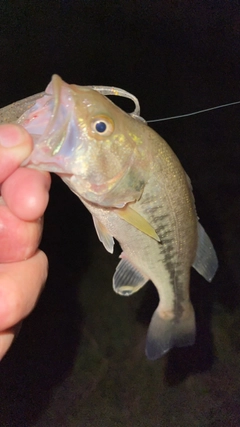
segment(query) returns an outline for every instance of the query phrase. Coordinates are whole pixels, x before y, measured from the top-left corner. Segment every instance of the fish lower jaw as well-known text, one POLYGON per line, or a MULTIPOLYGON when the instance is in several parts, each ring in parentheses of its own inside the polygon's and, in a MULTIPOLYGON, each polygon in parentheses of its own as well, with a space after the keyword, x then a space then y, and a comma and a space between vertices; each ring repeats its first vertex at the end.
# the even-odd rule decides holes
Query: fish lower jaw
POLYGON ((57 165, 53 163, 43 163, 34 162, 30 163, 26 166, 29 168, 46 171, 51 172, 53 172, 60 175, 62 177, 63 174, 67 176, 71 176, 70 174, 66 174, 62 168, 57 165))

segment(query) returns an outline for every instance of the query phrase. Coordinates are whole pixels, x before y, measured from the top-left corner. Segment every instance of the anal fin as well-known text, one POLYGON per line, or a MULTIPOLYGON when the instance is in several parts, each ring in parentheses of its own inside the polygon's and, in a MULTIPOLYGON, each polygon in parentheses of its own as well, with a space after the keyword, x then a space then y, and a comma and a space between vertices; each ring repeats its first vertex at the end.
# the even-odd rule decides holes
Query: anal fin
POLYGON ((125 296, 129 296, 137 291, 144 286, 148 279, 141 274, 128 260, 122 259, 119 263, 116 269, 115 273, 113 277, 113 288, 116 293, 125 296))

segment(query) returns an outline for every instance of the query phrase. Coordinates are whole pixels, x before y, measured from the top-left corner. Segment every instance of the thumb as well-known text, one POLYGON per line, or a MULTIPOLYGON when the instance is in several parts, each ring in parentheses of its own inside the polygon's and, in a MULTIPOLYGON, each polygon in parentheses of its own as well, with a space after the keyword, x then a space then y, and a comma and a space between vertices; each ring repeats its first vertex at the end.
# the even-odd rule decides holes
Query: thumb
POLYGON ((21 164, 30 154, 32 150, 33 145, 31 136, 27 132, 24 128, 18 125, 12 124, 5 124, 0 126, 0 183, 1 183, 18 168, 21 164))

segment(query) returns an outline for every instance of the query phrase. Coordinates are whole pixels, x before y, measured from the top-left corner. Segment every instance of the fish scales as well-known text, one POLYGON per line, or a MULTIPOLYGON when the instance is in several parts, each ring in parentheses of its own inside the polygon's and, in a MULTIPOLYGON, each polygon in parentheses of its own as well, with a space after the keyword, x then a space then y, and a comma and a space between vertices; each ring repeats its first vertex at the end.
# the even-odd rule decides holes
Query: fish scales
POLYGON ((15 120, 27 129, 34 139, 34 150, 23 166, 56 172, 91 212, 98 237, 108 251, 112 254, 114 246, 114 239, 118 240, 122 249, 121 259, 113 276, 113 289, 118 294, 128 296, 142 288, 150 279, 157 289, 159 296, 159 304, 153 315, 147 335, 146 352, 148 358, 154 360, 160 357, 173 347, 190 345, 194 343, 195 335, 195 319, 194 312, 189 296, 190 270, 192 266, 210 282, 213 277, 219 264, 211 242, 198 220, 190 181, 176 156, 166 142, 139 117, 139 104, 135 97, 121 89, 101 86, 88 87, 84 86, 69 85, 55 75, 44 93, 39 94, 13 104, 0 110, 0 122, 15 120), (135 102, 136 107, 132 116, 122 111, 105 96, 111 94, 128 97, 135 102))

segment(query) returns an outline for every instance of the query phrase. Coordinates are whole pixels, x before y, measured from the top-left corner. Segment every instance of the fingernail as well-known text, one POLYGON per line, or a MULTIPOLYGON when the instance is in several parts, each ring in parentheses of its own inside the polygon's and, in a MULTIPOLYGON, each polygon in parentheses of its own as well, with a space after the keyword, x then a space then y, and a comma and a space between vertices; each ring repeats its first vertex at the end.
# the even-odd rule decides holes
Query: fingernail
POLYGON ((23 141, 23 134, 22 129, 18 126, 10 124, 8 124, 0 126, 0 145, 3 147, 7 148, 11 148, 19 145, 24 142, 23 141))
POLYGON ((0 334, 0 362, 5 355, 12 343, 14 339, 14 332, 11 330, 9 330, 9 331, 1 333, 0 334))

